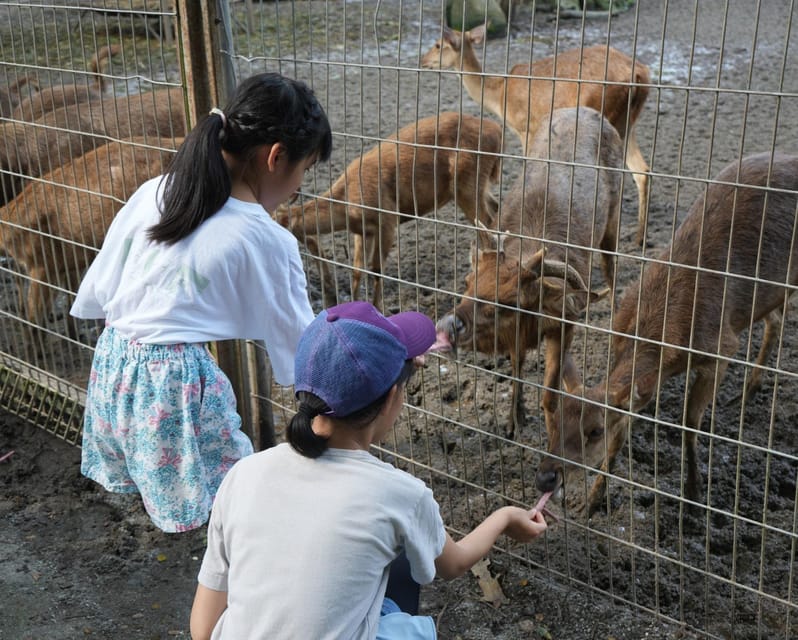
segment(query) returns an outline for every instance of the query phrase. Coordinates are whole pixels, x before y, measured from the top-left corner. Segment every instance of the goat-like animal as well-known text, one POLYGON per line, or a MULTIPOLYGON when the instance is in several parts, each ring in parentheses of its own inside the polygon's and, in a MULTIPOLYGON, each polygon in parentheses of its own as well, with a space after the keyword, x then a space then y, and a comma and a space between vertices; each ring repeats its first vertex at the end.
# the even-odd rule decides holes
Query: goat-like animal
MULTIPOLYGON (((784 306, 798 280, 798 246, 795 242, 796 207, 798 203, 798 156, 764 153, 735 161, 721 171, 694 204, 676 232, 672 244, 644 266, 642 276, 622 296, 613 325, 612 365, 604 380, 591 388, 569 390, 572 396, 562 396, 553 416, 554 429, 549 431, 548 452, 556 457, 543 457, 535 480, 540 491, 555 491, 572 476, 578 477, 582 464, 609 472, 616 454, 625 441, 630 411, 638 411, 650 404, 662 382, 686 372, 693 374, 684 414, 687 475, 683 493, 691 500, 699 500, 702 492, 695 443, 707 405, 713 400, 731 358, 739 348, 739 333, 761 320, 765 322, 764 338, 748 386, 749 394, 760 385, 762 369, 778 336, 784 306)), ((600 474, 593 484, 586 505, 591 512, 600 504, 605 478, 600 474)))
MULTIPOLYGON (((278 208, 274 218, 288 228, 302 241, 307 237, 344 230, 354 233, 352 298, 357 300, 364 261, 375 274, 379 274, 394 243, 397 225, 429 213, 453 200, 471 222, 491 223, 497 204, 489 189, 499 178, 502 146, 501 127, 492 121, 452 112, 442 112, 406 126, 352 162, 327 192, 303 205, 278 208)), ((372 297, 375 305, 381 304, 381 281, 377 276, 372 297)), ((321 262, 323 276, 327 281, 325 265, 321 262)))
POLYGON ((530 150, 526 168, 503 203, 498 219, 499 242, 484 232, 480 237, 488 249, 472 250, 471 272, 466 276, 466 289, 460 304, 437 323, 439 345, 474 349, 483 353, 509 353, 514 377, 510 426, 505 431, 510 438, 523 425, 524 415, 520 378, 527 350, 537 349, 542 338, 546 343, 543 403, 548 426, 553 390, 559 388, 561 379, 566 389, 574 389, 581 380, 569 354, 573 331, 570 321, 580 318, 589 300, 595 300, 604 294, 590 290, 591 272, 596 247, 602 250, 602 266, 607 283, 613 285, 614 263, 610 253, 616 249, 620 209, 623 144, 616 130, 600 113, 587 107, 556 109, 542 125, 530 150))
POLYGON ((519 136, 526 155, 541 125, 554 109, 581 106, 590 107, 602 113, 615 128, 626 143, 626 164, 633 173, 639 196, 637 243, 643 244, 648 208, 648 166, 637 143, 634 126, 641 112, 649 92, 650 74, 648 67, 613 48, 602 45, 560 51, 556 56, 547 57, 528 64, 517 64, 504 76, 485 75, 472 46, 484 43, 486 33, 485 24, 462 33, 444 26, 442 36, 422 58, 422 67, 434 69, 457 69, 462 72, 463 85, 473 100, 495 114, 519 136))

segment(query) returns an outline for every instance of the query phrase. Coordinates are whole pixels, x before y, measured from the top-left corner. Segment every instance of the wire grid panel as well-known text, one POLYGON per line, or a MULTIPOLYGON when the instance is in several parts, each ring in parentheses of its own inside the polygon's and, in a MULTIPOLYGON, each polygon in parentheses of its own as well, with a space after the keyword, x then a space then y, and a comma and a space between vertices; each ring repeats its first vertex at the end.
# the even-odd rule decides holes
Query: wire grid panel
MULTIPOLYGON (((51 375, 59 384, 51 386, 55 395, 62 393, 64 384, 73 396, 85 389, 94 341, 100 326, 69 318, 68 311, 81 278, 102 243, 108 225, 129 196, 143 181, 161 174, 185 132, 184 98, 174 38, 156 38, 155 25, 173 24, 173 7, 127 1, 115 2, 51 3, 7 2, 1 9, 0 65, 4 78, 0 101, 2 136, 0 160, 3 187, 0 214, 0 239, 3 249, 2 351, 10 357, 9 362, 24 362, 51 375)), ((25 376, 24 367, 11 367, 25 376)))
MULTIPOLYGON (((434 43, 440 37, 444 11, 438 2, 276 3, 248 16, 235 8, 232 59, 239 78, 261 69, 277 69, 311 83, 326 108, 335 132, 331 163, 317 166, 303 187, 303 208, 281 214, 306 244, 308 281, 314 306, 375 294, 372 275, 381 279, 375 302, 387 312, 417 308, 439 321, 462 301, 477 303, 480 331, 451 358, 434 355, 409 387, 406 415, 380 450, 383 456, 431 484, 454 533, 467 531, 499 504, 534 505, 547 481, 565 485, 548 505, 561 519, 540 545, 502 547, 512 557, 548 572, 554 582, 579 585, 693 630, 702 637, 791 637, 795 632, 798 444, 795 433, 795 322, 788 297, 794 289, 795 183, 789 174, 757 204, 742 205, 751 192, 732 188, 755 178, 740 170, 739 158, 765 152, 767 171, 777 172, 769 156, 798 150, 798 70, 789 63, 795 52, 794 3, 710 3, 684 0, 637 4, 619 15, 567 20, 528 3, 515 8, 508 36, 472 43, 478 68, 460 52, 471 78, 446 65, 434 43), (529 101, 529 79, 537 79, 531 104, 565 105, 542 87, 559 69, 539 62, 552 54, 565 62, 574 48, 608 44, 648 70, 646 99, 635 124, 627 116, 612 122, 640 145, 639 159, 630 145, 613 174, 622 178, 622 199, 614 277, 609 284, 599 268, 607 250, 584 251, 579 242, 536 237, 500 226, 534 188, 518 181, 528 165, 513 96, 500 93, 512 71, 511 89, 529 101), (488 253, 495 239, 477 233, 464 208, 440 196, 442 170, 416 171, 426 140, 410 139, 405 165, 390 136, 416 122, 449 111, 499 122, 506 104, 502 170, 491 191, 499 202, 496 225, 505 233, 505 266, 522 274, 531 264, 522 240, 577 267, 580 251, 590 258, 586 283, 595 294, 588 304, 573 297, 556 312, 539 302, 539 291, 516 286, 508 298, 463 296, 474 244, 488 253), (715 230, 676 233, 695 202, 699 222, 704 218, 703 196, 729 183, 721 209, 754 219, 779 217, 776 245, 715 230), (541 336, 528 328, 547 319, 574 334, 570 354, 586 386, 569 385, 566 394, 546 395, 544 356, 565 367, 569 362, 545 344, 521 355, 508 345, 534 345, 541 336), (678 266, 696 258, 666 249, 672 244, 716 248, 724 259, 686 270, 678 266), (776 298, 770 357, 755 362, 763 339, 761 315, 767 291, 776 298), (646 164, 648 206, 642 246, 637 243, 640 157, 646 164), (400 210, 399 195, 411 191, 417 205, 431 189, 442 201, 431 209, 400 210), (618 361, 640 365, 622 388, 603 383, 618 361), (665 279, 640 297, 634 284, 659 266, 665 279), (659 304, 663 315, 649 335, 635 320, 659 304), (509 438, 515 384, 523 401, 514 438, 509 438), (697 477, 689 489, 689 440, 697 437, 697 477), (385 260, 370 263, 366 233, 384 250, 385 260), (630 297, 633 322, 623 325, 620 299, 630 297), (354 263, 366 271, 359 291, 353 292, 354 263), (636 336, 630 356, 620 351, 625 333, 636 336), (552 398, 549 430, 540 403, 552 398), (763 384, 756 395, 747 391, 759 373, 763 384), (585 417, 594 404, 600 417, 596 425, 585 417), (768 278, 763 269, 773 261, 781 266, 768 278), (737 170, 718 179, 721 169, 734 162, 737 170), (570 449, 555 442, 571 433, 570 449), (599 468, 610 453, 613 469, 599 468), (607 488, 590 492, 599 477, 607 488)), ((629 114, 633 97, 620 102, 615 94, 631 84, 610 79, 620 65, 607 63, 607 81, 578 83, 581 97, 597 90, 609 119, 614 106, 629 114)), ((273 399, 279 428, 289 420, 295 406, 290 389, 275 388, 273 399)), ((553 207, 563 196, 576 202, 573 183, 543 196, 553 207)), ((508 270, 482 274, 495 292, 508 270)), ((459 172, 449 178, 456 183, 471 178, 459 172)), ((601 199, 588 184, 593 207, 601 199)), ((586 165, 570 161, 574 175, 586 165)), ((450 148, 433 142, 442 157, 450 148)), ((565 215, 576 226, 573 207, 565 215)))

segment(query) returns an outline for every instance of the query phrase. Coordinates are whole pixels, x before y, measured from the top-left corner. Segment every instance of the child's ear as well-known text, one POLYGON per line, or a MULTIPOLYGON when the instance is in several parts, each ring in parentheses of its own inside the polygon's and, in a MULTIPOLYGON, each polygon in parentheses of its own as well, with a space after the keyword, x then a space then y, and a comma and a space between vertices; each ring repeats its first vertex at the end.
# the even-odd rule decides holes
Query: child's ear
POLYGON ((388 394, 387 400, 384 406, 384 411, 390 411, 396 405, 393 403, 398 403, 402 404, 404 401, 404 384, 394 384, 388 394))
POLYGON ((264 145, 259 152, 264 154, 264 156, 261 160, 265 163, 269 171, 274 172, 281 163, 285 163, 288 157, 286 148, 279 141, 270 145, 264 145))

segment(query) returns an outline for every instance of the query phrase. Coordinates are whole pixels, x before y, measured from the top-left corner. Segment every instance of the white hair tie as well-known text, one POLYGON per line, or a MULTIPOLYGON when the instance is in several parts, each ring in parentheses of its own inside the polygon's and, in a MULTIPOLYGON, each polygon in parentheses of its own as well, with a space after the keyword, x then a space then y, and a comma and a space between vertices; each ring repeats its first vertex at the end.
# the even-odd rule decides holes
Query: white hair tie
POLYGON ((224 113, 221 109, 215 107, 210 110, 209 115, 218 115, 222 121, 222 125, 223 129, 226 127, 227 119, 224 113))

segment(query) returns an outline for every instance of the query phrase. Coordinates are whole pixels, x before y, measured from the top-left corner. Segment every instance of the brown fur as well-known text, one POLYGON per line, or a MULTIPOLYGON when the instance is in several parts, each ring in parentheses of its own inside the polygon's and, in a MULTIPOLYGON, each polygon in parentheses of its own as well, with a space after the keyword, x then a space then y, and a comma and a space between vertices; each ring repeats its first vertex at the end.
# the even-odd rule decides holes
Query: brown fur
POLYGON ((84 103, 101 98, 105 89, 105 80, 100 71, 102 63, 110 57, 119 53, 122 49, 120 45, 109 45, 100 48, 88 63, 89 76, 86 83, 78 84, 64 84, 45 87, 21 100, 13 111, 11 117, 18 120, 33 121, 60 107, 84 103))
MULTIPOLYGON (((398 224, 412 220, 454 200, 469 220, 490 223, 497 206, 489 188, 500 178, 501 128, 494 122, 452 112, 445 112, 406 126, 352 162, 327 192, 301 206, 281 207, 275 217, 302 241, 308 236, 346 230, 355 235, 353 263, 352 298, 357 299, 363 264, 378 275, 394 243, 398 224)), ((381 281, 377 276, 372 299, 375 305, 381 304, 381 281)))
POLYGON ((22 76, 14 81, 0 87, 0 117, 5 118, 9 118, 20 103, 23 98, 23 87, 33 94, 39 90, 37 82, 31 77, 27 76, 22 76))
POLYGON ((472 45, 481 44, 485 38, 485 29, 483 25, 466 32, 444 28, 443 35, 422 58, 421 65, 426 68, 461 70, 463 83, 470 96, 485 109, 494 113, 519 135, 526 155, 542 123, 552 110, 568 107, 586 106, 603 113, 626 143, 626 164, 633 173, 639 196, 637 243, 643 244, 648 206, 648 165, 643 157, 636 140, 634 126, 641 112, 649 91, 650 73, 647 67, 613 48, 601 45, 563 51, 554 56, 535 61, 531 64, 518 64, 512 67, 508 76, 485 76, 472 45), (556 83, 545 78, 557 78, 556 83))
POLYGON ((5 204, 18 193, 22 178, 41 176, 90 150, 100 147, 110 140, 142 136, 148 137, 148 144, 157 145, 186 134, 183 89, 175 88, 135 94, 119 98, 111 97, 84 105, 71 105, 59 108, 32 123, 4 122, 0 128, 0 168, 10 173, 3 173, 3 191, 0 204, 5 204))
MULTIPOLYGON (((542 337, 546 345, 543 403, 548 423, 551 389, 559 389, 561 376, 567 390, 581 382, 568 352, 574 328, 560 319, 578 320, 589 299, 597 299, 598 294, 590 293, 591 266, 597 255, 590 248, 615 251, 617 242, 623 145, 615 129, 595 109, 584 108, 556 110, 541 128, 531 147, 531 156, 541 160, 528 160, 525 174, 518 178, 501 209, 498 229, 509 236, 501 237, 498 244, 488 236, 482 241, 493 249, 472 252, 472 270, 466 278, 466 290, 460 304, 437 324, 451 344, 487 353, 509 353, 514 377, 510 427, 506 431, 511 438, 524 419, 519 380, 527 350, 538 348, 542 337), (604 168, 568 166, 572 162, 604 168)), ((613 284, 614 262, 606 253, 601 261, 608 284, 613 284)))
MULTIPOLYGON (((0 248, 25 270, 30 281, 26 293, 23 286, 19 287, 20 311, 32 324, 42 325, 51 306, 56 287, 75 292, 82 275, 102 243, 107 229, 117 211, 141 183, 162 173, 171 159, 172 152, 140 146, 153 141, 140 137, 110 143, 86 154, 45 175, 41 181, 31 181, 20 195, 0 210, 0 248)), ((177 148, 182 139, 168 140, 168 146, 177 148)))
MULTIPOLYGON (((672 245, 661 252, 657 259, 687 266, 670 266, 657 261, 646 263, 641 280, 630 286, 621 299, 612 329, 622 334, 613 338, 613 365, 604 380, 594 387, 572 392, 585 398, 562 397, 554 416, 555 431, 549 434, 549 452, 576 462, 608 471, 627 434, 628 415, 616 410, 639 411, 652 401, 659 386, 669 378, 691 371, 694 376, 689 388, 684 418, 687 467, 686 496, 695 501, 702 495, 696 453, 696 433, 724 375, 729 362, 713 356, 733 357, 739 348, 739 334, 760 319, 765 321, 765 335, 755 364, 763 367, 778 336, 782 313, 791 290, 768 282, 798 284, 798 248, 792 246, 798 195, 798 156, 774 155, 767 153, 751 156, 727 166, 714 180, 793 191, 789 193, 723 184, 709 184, 705 195, 697 199, 675 235, 672 245), (694 265, 720 273, 696 272, 694 265), (725 276, 725 272, 750 278, 725 276), (733 237, 728 241, 733 220, 733 237)), ((554 489, 578 469, 553 458, 542 460, 536 481, 542 492, 554 489)), ((600 502, 604 476, 597 476, 588 499, 588 509, 594 510, 600 502)), ((748 381, 749 395, 761 384, 761 368, 753 368, 748 381)))

